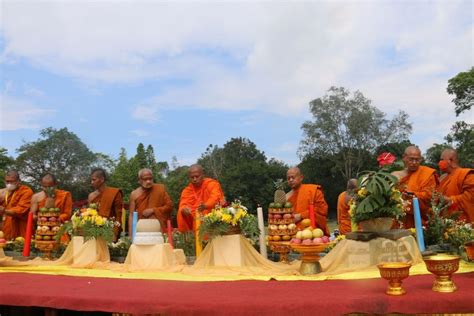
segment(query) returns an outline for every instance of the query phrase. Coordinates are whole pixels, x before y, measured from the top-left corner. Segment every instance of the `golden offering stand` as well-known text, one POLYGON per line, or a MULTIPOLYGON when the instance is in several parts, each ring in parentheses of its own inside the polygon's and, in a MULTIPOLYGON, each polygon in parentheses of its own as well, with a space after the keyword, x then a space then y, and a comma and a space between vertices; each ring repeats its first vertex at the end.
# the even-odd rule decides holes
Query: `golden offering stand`
POLYGON ((59 243, 54 241, 40 241, 36 240, 35 243, 35 247, 41 251, 44 255, 45 258, 51 260, 52 258, 52 252, 58 247, 59 243))
POLYGON ((300 268, 300 273, 304 275, 315 274, 320 273, 322 270, 319 261, 320 258, 319 253, 323 252, 331 243, 315 244, 308 245, 298 244, 293 244, 289 244, 293 250, 300 253, 302 262, 300 268))
POLYGON ((289 263, 288 256, 291 250, 290 243, 291 242, 285 241, 269 241, 268 244, 269 242, 270 249, 274 252, 279 254, 279 262, 285 263, 289 263))
POLYGON ((379 269, 381 277, 389 281, 388 287, 385 294, 398 296, 407 293, 402 287, 402 280, 409 276, 409 270, 411 266, 411 263, 399 262, 390 262, 386 263, 382 263, 377 265, 379 269))
POLYGON ((432 290, 438 292, 446 293, 450 293, 456 291, 457 287, 451 279, 452 274, 454 274, 459 268, 460 256, 439 254, 429 257, 423 258, 427 268, 427 270, 435 275, 435 280, 433 284, 432 290))

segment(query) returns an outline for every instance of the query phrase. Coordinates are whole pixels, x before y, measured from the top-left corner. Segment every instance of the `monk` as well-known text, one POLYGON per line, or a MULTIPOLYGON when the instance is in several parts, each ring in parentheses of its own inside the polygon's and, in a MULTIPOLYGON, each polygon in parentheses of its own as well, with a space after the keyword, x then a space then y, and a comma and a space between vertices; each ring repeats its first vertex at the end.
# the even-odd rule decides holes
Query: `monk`
POLYGON ((466 222, 474 224, 474 169, 460 168, 457 152, 453 149, 447 149, 442 152, 439 167, 443 173, 440 178, 440 182, 438 186, 437 191, 444 195, 445 199, 453 206, 449 208, 449 213, 460 212, 460 216, 459 219, 466 220, 466 222))
MULTIPOLYGON (((419 201, 420 211, 422 222, 426 224, 431 203, 431 197, 433 192, 436 188, 438 181, 436 170, 425 166, 421 166, 422 158, 420 149, 416 146, 407 146, 402 159, 406 168, 400 171, 394 171, 392 174, 396 176, 399 180, 399 187, 402 193, 402 198, 410 203, 413 197, 417 197, 419 201)), ((414 228, 415 224, 414 223, 413 206, 411 202, 409 207, 405 209, 406 215, 403 221, 403 228, 414 228)))
POLYGON ((33 195, 31 202, 31 208, 30 210, 36 218, 38 210, 45 207, 48 208, 60 208, 60 216, 59 216, 61 223, 69 220, 72 214, 72 197, 70 192, 58 189, 57 188, 57 181, 55 176, 51 173, 47 173, 42 176, 40 183, 43 190, 33 195))
POLYGON ((328 205, 325 200, 321 185, 309 184, 302 184, 304 176, 298 167, 292 167, 287 172, 287 181, 291 189, 291 191, 287 193, 287 201, 291 202, 295 211, 295 219, 297 223, 304 219, 309 218, 309 205, 313 203, 314 207, 316 224, 318 228, 322 229, 325 235, 329 236, 329 230, 327 224, 328 205))
MULTIPOLYGON (((138 219, 146 218, 151 219, 159 219, 163 231, 167 225, 167 220, 171 218, 171 213, 173 209, 173 203, 163 184, 158 184, 154 183, 153 174, 150 169, 141 169, 138 174, 140 187, 133 191, 130 196, 130 207, 129 205, 130 212, 137 211, 138 215, 138 219)), ((131 231, 132 217, 129 217, 129 231, 131 231)))
POLYGON ((350 179, 347 183, 346 191, 342 192, 338 197, 337 208, 337 218, 339 226, 339 230, 340 234, 344 235, 352 231, 351 217, 349 213, 350 208, 349 203, 354 193, 358 188, 358 184, 357 179, 350 179))
MULTIPOLYGON (((93 203, 97 205, 98 214, 103 217, 108 218, 115 218, 115 221, 120 222, 122 217, 123 201, 123 195, 120 189, 106 186, 106 182, 107 176, 105 170, 98 168, 91 171, 91 186, 93 187, 94 191, 89 194, 88 199, 89 204, 93 203)), ((114 231, 116 238, 119 234, 119 229, 116 228, 114 231)))
POLYGON ((177 217, 178 229, 183 232, 194 230, 194 224, 196 213, 206 214, 210 212, 216 205, 225 203, 224 195, 220 183, 216 180, 204 177, 204 172, 202 166, 195 164, 188 169, 188 175, 190 182, 188 186, 184 188, 181 194, 177 217))
POLYGON ((19 173, 15 170, 9 170, 5 176, 6 189, 4 192, 3 198, 0 204, 0 214, 3 218, 3 226, 4 238, 7 240, 13 239, 17 237, 25 237, 28 215, 30 209, 33 192, 28 186, 21 184, 19 173))

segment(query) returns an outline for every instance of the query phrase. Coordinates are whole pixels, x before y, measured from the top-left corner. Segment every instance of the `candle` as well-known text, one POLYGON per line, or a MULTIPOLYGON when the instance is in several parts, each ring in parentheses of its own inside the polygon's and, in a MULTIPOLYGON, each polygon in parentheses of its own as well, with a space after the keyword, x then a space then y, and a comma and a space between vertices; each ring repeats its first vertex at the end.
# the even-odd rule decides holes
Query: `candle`
POLYGON ((123 207, 122 212, 122 219, 121 217, 122 231, 122 232, 125 237, 126 229, 126 222, 127 212, 123 207))
POLYGON ((316 228, 316 223, 314 210, 314 206, 311 202, 309 205, 309 214, 311 223, 311 227, 314 228, 316 228))
POLYGON ((412 201, 413 201, 413 208, 415 224, 416 233, 417 241, 420 251, 425 251, 425 247, 424 238, 423 234, 421 217, 418 198, 414 197, 412 201))
POLYGON ((201 222, 200 216, 200 212, 197 210, 196 209, 195 220, 195 239, 196 257, 198 257, 199 256, 202 250, 202 247, 199 236, 199 229, 201 222))
POLYGON ((32 235, 33 217, 33 212, 29 212, 28 216, 27 223, 25 238, 24 246, 23 251, 23 257, 29 257, 30 255, 31 239, 32 235))
POLYGON ((172 229, 171 221, 169 218, 167 221, 167 227, 168 243, 172 246, 170 247, 174 248, 173 242, 172 229))
POLYGON ((260 232, 259 241, 260 249, 260 253, 263 257, 267 258, 267 249, 265 239, 265 228, 264 224, 263 211, 262 207, 258 207, 257 209, 258 225, 260 232))
POLYGON ((134 210, 132 217, 132 243, 136 234, 136 229, 138 218, 138 213, 135 211, 134 210))

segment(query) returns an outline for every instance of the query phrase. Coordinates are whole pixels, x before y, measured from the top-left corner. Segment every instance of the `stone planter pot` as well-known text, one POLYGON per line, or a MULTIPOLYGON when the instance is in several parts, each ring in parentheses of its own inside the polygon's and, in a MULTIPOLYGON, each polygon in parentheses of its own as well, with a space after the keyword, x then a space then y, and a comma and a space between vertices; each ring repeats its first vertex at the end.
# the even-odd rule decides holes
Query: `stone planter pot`
POLYGON ((387 217, 379 217, 381 218, 376 218, 360 222, 359 224, 362 231, 367 232, 374 232, 378 233, 385 232, 390 230, 393 224, 393 218, 387 217))

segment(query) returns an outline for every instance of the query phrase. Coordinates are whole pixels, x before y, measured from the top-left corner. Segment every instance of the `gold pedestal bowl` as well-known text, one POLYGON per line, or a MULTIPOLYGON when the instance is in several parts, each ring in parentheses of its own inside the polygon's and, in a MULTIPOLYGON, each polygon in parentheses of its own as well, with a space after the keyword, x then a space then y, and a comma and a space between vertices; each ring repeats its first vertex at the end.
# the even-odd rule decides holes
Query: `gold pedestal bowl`
POLYGON ((409 276, 409 270, 411 266, 411 263, 403 262, 389 262, 385 263, 381 263, 377 265, 379 269, 381 277, 389 281, 388 287, 385 294, 398 296, 407 293, 402 287, 402 280, 409 276))
POLYGON ((288 256, 291 250, 290 244, 288 241, 284 241, 276 242, 273 241, 269 242, 270 249, 274 252, 279 254, 280 260, 279 258, 279 262, 285 263, 289 263, 288 256))
POLYGON ((454 292, 458 289, 450 277, 454 274, 459 268, 460 257, 453 255, 442 255, 438 254, 433 256, 427 257, 423 259, 426 265, 428 271, 435 275, 435 280, 433 284, 432 290, 437 292, 448 293, 454 292))
POLYGON ((293 250, 297 252, 301 253, 302 257, 301 258, 302 262, 300 268, 300 273, 304 275, 316 274, 322 271, 319 261, 320 258, 319 253, 323 252, 331 243, 312 244, 308 245, 299 244, 295 244, 291 243, 290 245, 293 250))

